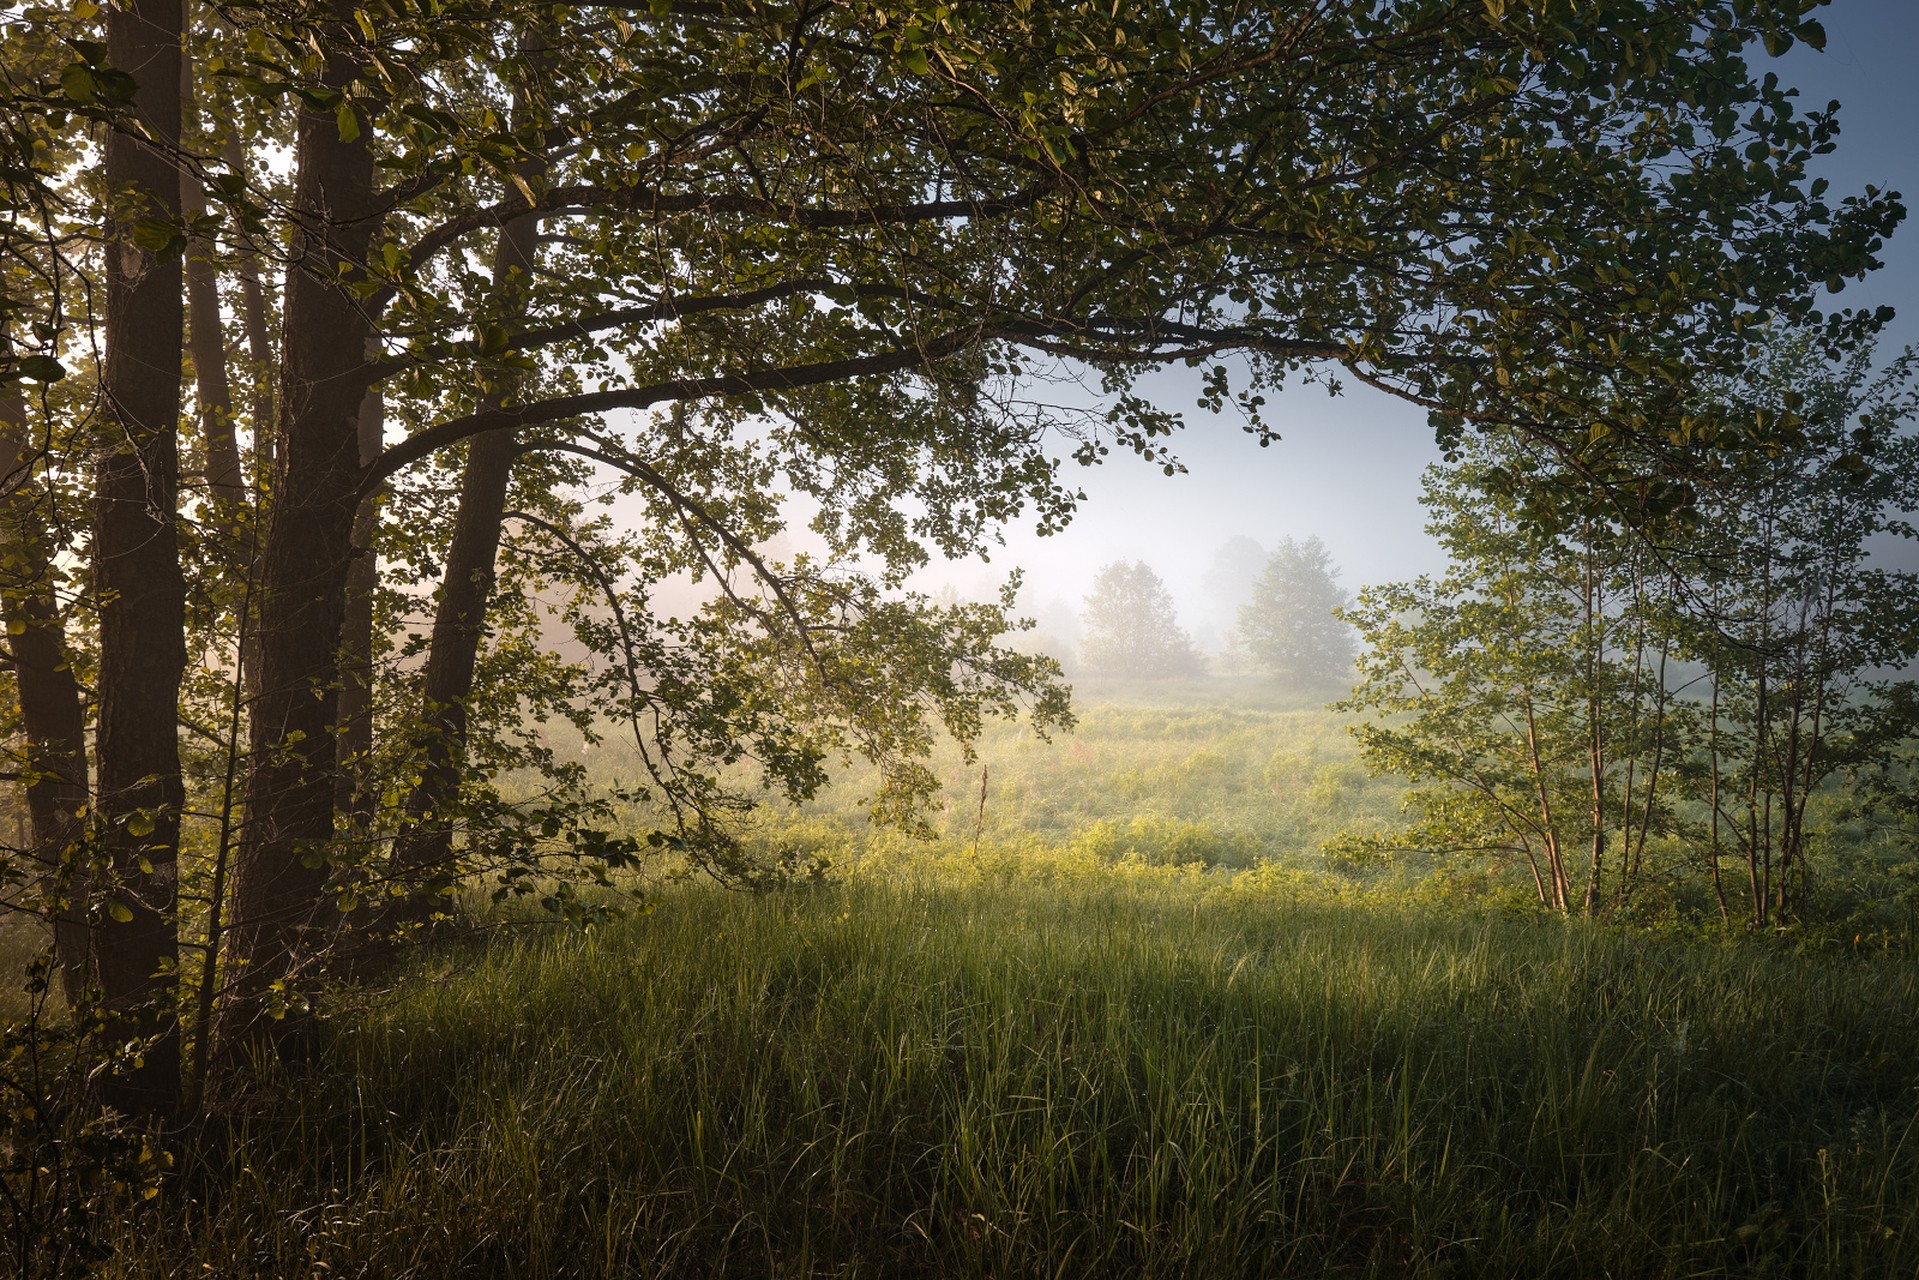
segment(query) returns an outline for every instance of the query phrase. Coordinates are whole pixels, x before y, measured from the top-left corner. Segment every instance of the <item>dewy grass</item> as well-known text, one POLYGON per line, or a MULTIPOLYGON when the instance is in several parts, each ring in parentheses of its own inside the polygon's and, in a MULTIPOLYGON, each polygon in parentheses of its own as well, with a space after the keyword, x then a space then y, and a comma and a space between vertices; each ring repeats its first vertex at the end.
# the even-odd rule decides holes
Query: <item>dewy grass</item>
POLYGON ((224 1154, 181 1185, 210 1187, 183 1233, 130 1222, 114 1264, 124 1275, 699 1276, 1910 1275, 1919 1267, 1919 964, 1894 954, 1869 961, 1640 938, 1564 922, 1303 898, 1251 879, 1120 868, 1105 876, 867 879, 751 897, 686 886, 665 892, 652 912, 594 934, 533 934, 423 961, 398 994, 340 1021, 325 1063, 239 1123, 224 1154))

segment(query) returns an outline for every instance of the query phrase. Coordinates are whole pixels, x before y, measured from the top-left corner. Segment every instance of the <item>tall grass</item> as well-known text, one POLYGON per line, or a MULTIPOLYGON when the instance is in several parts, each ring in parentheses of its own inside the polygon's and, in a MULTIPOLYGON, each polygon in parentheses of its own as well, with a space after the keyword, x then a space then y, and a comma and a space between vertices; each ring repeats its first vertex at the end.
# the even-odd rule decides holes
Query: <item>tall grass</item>
MULTIPOLYGON (((1047 745, 1007 725, 988 730, 975 765, 945 748, 946 800, 930 843, 874 830, 857 805, 875 780, 856 771, 808 806, 764 821, 761 845, 831 864, 823 879, 752 897, 680 880, 657 886, 650 912, 586 934, 526 923, 467 946, 423 952, 393 988, 331 999, 325 1058, 308 1072, 268 1076, 195 1140, 165 1194, 113 1226, 109 1276, 792 1276, 1919 1276, 1919 966, 1907 915, 1856 940, 1710 940, 1682 921, 1662 936, 1501 910, 1497 876, 1422 865, 1390 873, 1326 862, 1321 840, 1394 823, 1402 788, 1367 776, 1337 717, 1246 682, 1093 691, 1075 736, 1047 745)), ((610 782, 622 767, 610 746, 590 762, 610 782)))
POLYGON ((1646 940, 1559 921, 1419 909, 1298 892, 1284 875, 1227 877, 1133 862, 1104 874, 865 879, 751 897, 684 885, 661 894, 652 912, 589 935, 535 932, 423 961, 396 992, 338 1020, 325 1062, 237 1119, 225 1145, 189 1171, 187 1226, 129 1221, 114 1266, 125 1276, 1054 1276, 1914 1274, 1919 1254, 1919 963, 1898 954, 1816 957, 1751 947, 1646 940))

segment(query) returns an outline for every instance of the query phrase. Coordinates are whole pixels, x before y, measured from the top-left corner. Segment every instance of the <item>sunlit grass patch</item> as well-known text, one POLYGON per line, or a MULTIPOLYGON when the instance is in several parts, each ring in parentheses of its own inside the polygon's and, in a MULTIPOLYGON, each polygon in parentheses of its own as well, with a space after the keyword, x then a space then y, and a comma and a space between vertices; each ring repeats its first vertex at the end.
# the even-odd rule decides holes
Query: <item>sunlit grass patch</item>
MULTIPOLYGON (((1166 687, 1117 686, 1105 692, 1134 699, 1117 703, 1096 695, 1079 708, 1079 722, 1072 734, 1041 741, 1020 725, 991 724, 976 745, 977 759, 969 764, 949 743, 932 762, 945 787, 941 804, 929 819, 942 843, 1068 850, 1079 845, 1110 862, 1133 852, 1148 862, 1201 862, 1211 866, 1246 867, 1272 861, 1323 869, 1322 843, 1345 831, 1376 831, 1398 821, 1403 788, 1396 780, 1369 778, 1343 721, 1318 702, 1252 680, 1163 682, 1166 687), (1187 684, 1234 705, 1191 704, 1174 695, 1187 684)), ((822 795, 795 810, 770 805, 753 836, 759 847, 817 854, 835 863, 893 854, 898 840, 869 822, 860 802, 878 786, 875 773, 852 766, 822 795)))

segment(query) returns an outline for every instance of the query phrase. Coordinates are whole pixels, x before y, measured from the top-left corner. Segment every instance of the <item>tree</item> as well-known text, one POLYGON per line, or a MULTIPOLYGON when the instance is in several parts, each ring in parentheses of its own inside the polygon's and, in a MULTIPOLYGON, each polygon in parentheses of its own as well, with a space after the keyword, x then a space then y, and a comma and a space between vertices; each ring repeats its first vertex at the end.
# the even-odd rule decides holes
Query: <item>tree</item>
POLYGON ((1914 681, 1902 672, 1919 656, 1919 578, 1889 548, 1919 537, 1908 517, 1919 509, 1919 357, 1910 349, 1879 370, 1868 346, 1837 360, 1796 336, 1776 343, 1745 377, 1712 390, 1740 408, 1787 403, 1803 420, 1795 448, 1722 461, 1707 478, 1700 520, 1687 539, 1690 651, 1708 667, 1709 853, 1717 893, 1720 850, 1729 843, 1744 864, 1748 915, 1755 928, 1804 913, 1813 884, 1811 806, 1822 785, 1836 776, 1883 771, 1891 753, 1913 730, 1914 681))
POLYGON ((179 243, 181 179, 171 154, 180 141, 183 0, 141 0, 106 13, 107 59, 116 68, 137 68, 129 122, 106 133, 103 162, 108 210, 101 378, 102 440, 97 464, 92 566, 99 623, 99 696, 94 826, 106 873, 104 914, 94 929, 94 959, 106 1006, 131 1026, 112 1026, 108 1037, 123 1041, 129 1029, 147 1043, 124 1070, 106 1077, 102 1088, 111 1102, 128 1111, 166 1110, 174 1104, 179 1058, 177 1011, 171 1004, 179 957, 175 924, 179 830, 185 797, 176 721, 186 660, 185 587, 178 547, 178 441, 185 311, 179 243))
MULTIPOLYGON (((1543 530, 1511 515, 1512 504, 1494 491, 1501 477, 1550 471, 1551 462, 1489 439, 1464 448, 1453 463, 1429 470, 1423 501, 1450 562, 1445 575, 1366 588, 1345 615, 1364 638, 1359 683, 1341 709, 1373 715, 1353 729, 1370 768, 1412 781, 1408 806, 1418 820, 1385 840, 1386 847, 1469 864, 1522 865, 1540 905, 1564 913, 1595 909, 1609 849, 1621 857, 1620 884, 1632 874, 1630 858, 1653 835, 1680 831, 1669 778, 1688 745, 1690 720, 1668 693, 1672 636, 1645 643, 1647 626, 1671 615, 1663 579, 1645 572, 1647 544, 1614 525, 1590 519, 1563 533, 1543 530)), ((1364 841, 1340 844, 1348 854, 1368 849, 1364 841)))
POLYGON ((1154 570, 1140 562, 1112 562, 1097 574, 1082 616, 1084 631, 1079 650, 1080 665, 1090 673, 1103 676, 1148 679, 1178 678, 1197 674, 1202 665, 1187 633, 1179 626, 1172 598, 1154 570))
MULTIPOLYGON (((892 590, 933 551, 970 552, 1012 519, 1057 528, 1079 500, 1058 456, 1134 451, 1169 469, 1178 421, 1134 389, 1153 368, 1245 352, 1250 382, 1207 368, 1208 404, 1238 407, 1263 441, 1259 389, 1333 366, 1435 409, 1449 426, 1516 431, 1558 455, 1577 482, 1682 503, 1675 469, 1700 448, 1737 449, 1779 427, 1685 401, 1702 372, 1743 361, 1755 323, 1813 318, 1820 286, 1864 273, 1901 210, 1886 195, 1829 204, 1803 170, 1837 128, 1748 71, 1746 51, 1819 38, 1809 1, 1682 0, 1337 2, 1302 14, 1171 0, 1144 7, 663 4, 630 13, 530 3, 366 7, 336 2, 288 9, 32 7, 7 24, 2 176, 33 216, 0 229, 8 264, 6 380, 96 388, 117 435, 48 454, 35 472, 50 492, 96 491, 99 535, 52 549, 82 558, 98 590, 76 606, 101 624, 93 821, 130 901, 105 897, 108 1005, 154 1007, 161 1046, 178 918, 163 890, 194 843, 215 849, 199 946, 233 1042, 262 1035, 297 1053, 308 979, 364 895, 444 886, 496 856, 524 870, 561 848, 606 866, 627 848, 572 807, 529 818, 490 787, 490 769, 543 761, 517 724, 528 713, 625 722, 646 756, 660 835, 717 864, 735 856, 728 824, 761 790, 736 783, 748 758, 772 791, 805 795, 850 750, 885 762, 879 809, 906 819, 934 790, 918 758, 941 720, 965 737, 983 714, 1029 701, 1056 718, 1046 665, 1004 651, 1002 610, 902 604, 892 590), (186 525, 174 478, 188 356, 217 488, 231 496, 223 427, 269 474, 229 539, 186 525), (343 600, 403 601, 407 577, 437 589, 449 626, 374 667, 343 600), (531 652, 519 593, 487 589, 498 578, 568 592, 594 664, 572 669, 531 652), (222 409, 206 274, 244 324, 252 388, 222 409), (409 791, 340 786, 342 759, 383 778, 433 778, 430 795, 341 822, 343 796, 409 791), (777 493, 809 503, 824 554, 778 561, 762 552, 788 519, 777 493), (1035 376, 1097 369, 1107 403, 1073 410, 1031 399, 1035 376), (576 486, 614 475, 646 513, 639 530, 608 530, 576 486), (657 616, 655 592, 687 576, 713 592, 697 617, 657 616), (246 711, 244 760, 179 733, 246 711), (403 874, 393 839, 451 823, 455 837, 403 874), (371 709, 342 748, 341 690, 366 671, 371 709), (201 123, 178 128, 183 38, 201 123), (172 314, 184 289, 202 314, 192 354, 172 314), (189 639, 222 680, 177 677, 189 639), (461 504, 452 484, 479 457, 487 484, 461 504), (374 403, 395 442, 362 454, 374 403), (376 547, 384 581, 347 590, 376 547), (537 225, 531 260, 500 239, 537 225), (543 93, 519 94, 534 56, 543 93)), ((55 440, 46 397, 26 404, 28 438, 55 440)))
POLYGON ((24 780, 32 842, 19 869, 0 867, 0 893, 15 889, 7 870, 25 872, 32 896, 7 903, 43 912, 52 923, 63 991, 70 1005, 79 1000, 91 967, 91 944, 85 918, 87 894, 81 823, 89 798, 85 707, 60 606, 64 582, 54 554, 55 496, 39 477, 27 431, 27 405, 17 385, 0 386, 0 446, 10 490, 0 511, 0 556, 15 568, 0 585, 0 621, 6 625, 20 732, 26 747, 12 763, 24 780))
POLYGON ((1213 560, 1201 580, 1201 586, 1213 610, 1211 617, 1217 636, 1224 638, 1230 634, 1239 610, 1252 597, 1254 585, 1269 558, 1264 548, 1251 538, 1240 535, 1227 539, 1216 551, 1213 560))
POLYGON ((1745 378, 1699 389, 1744 412, 1789 412, 1798 423, 1792 447, 1707 461, 1693 513, 1634 530, 1597 498, 1563 531, 1542 530, 1514 517, 1513 490, 1556 481, 1553 462, 1507 442, 1481 441, 1429 475, 1425 502, 1452 563, 1445 576, 1367 589, 1349 614, 1367 642, 1362 681, 1345 708, 1378 716, 1355 729, 1371 767, 1412 779, 1416 822, 1386 843, 1441 856, 1523 862, 1543 906, 1586 913, 1626 905, 1654 873, 1670 882, 1703 876, 1708 902, 1731 917, 1722 859, 1729 849, 1743 862, 1746 919, 1756 928, 1805 911, 1812 871, 1811 801, 1832 778, 1885 769, 1914 724, 1914 682, 1885 674, 1919 657, 1919 576, 1881 558, 1888 539, 1915 537, 1907 517, 1919 507, 1919 400, 1910 351, 1875 373, 1869 347, 1832 361, 1800 335, 1775 341, 1745 378))
POLYGON ((1261 667, 1283 683, 1308 688, 1343 686, 1351 682, 1355 655, 1352 629, 1336 614, 1348 602, 1326 547, 1316 536, 1301 542, 1283 538, 1253 585, 1252 600, 1238 611, 1238 640, 1261 667))
MULTIPOLYGON (((80 496, 91 488, 83 467, 77 476, 60 461, 87 453, 75 425, 85 421, 91 378, 69 377, 44 340, 59 306, 63 284, 56 254, 72 231, 63 192, 50 174, 76 165, 81 146, 71 131, 55 127, 43 113, 0 111, 0 195, 11 215, 0 228, 0 488, 0 616, 6 627, 5 655, 11 678, 9 728, 9 765, 21 780, 31 827, 27 848, 0 855, 0 903, 42 915, 52 926, 62 992, 71 1006, 80 1000, 92 967, 92 938, 87 923, 89 890, 83 819, 91 797, 87 706, 82 684, 91 681, 89 621, 72 613, 76 582, 87 570, 70 553, 71 527, 84 519, 80 496)), ((52 31, 37 38, 7 38, 1 64, 8 90, 66 64, 70 54, 52 31)))

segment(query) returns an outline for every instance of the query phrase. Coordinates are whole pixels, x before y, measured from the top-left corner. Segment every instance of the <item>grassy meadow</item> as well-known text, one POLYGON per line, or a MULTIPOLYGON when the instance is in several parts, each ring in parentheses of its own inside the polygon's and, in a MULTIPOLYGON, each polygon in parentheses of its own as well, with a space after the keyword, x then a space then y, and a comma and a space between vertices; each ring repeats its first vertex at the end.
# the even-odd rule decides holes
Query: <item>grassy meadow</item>
POLYGON ((1396 821, 1404 788, 1395 780, 1369 777, 1342 719, 1326 712, 1323 697, 1291 694, 1258 680, 1215 678, 1127 684, 1082 683, 1075 691, 1076 729, 1046 742, 1019 724, 992 723, 976 745, 978 760, 970 764, 950 745, 934 761, 945 786, 945 807, 931 818, 938 839, 930 844, 871 825, 858 802, 876 783, 870 771, 851 766, 823 796, 795 811, 770 811, 754 837, 762 845, 818 855, 843 873, 981 850, 1001 856, 1073 857, 1240 870, 1273 863, 1307 871, 1326 867, 1320 844, 1345 831, 1373 831, 1396 821))
POLYGON ((584 934, 531 920, 416 958, 397 984, 335 997, 324 1061, 308 1074, 275 1077, 179 1159, 175 1185, 114 1227, 115 1276, 617 1277, 1514 1276, 1919 1276, 1919 958, 1890 940, 1821 949, 1564 921, 1325 862, 1317 843, 1343 829, 1393 821, 1400 789, 1366 777, 1340 725, 1315 704, 1231 686, 1082 692, 1080 731, 1048 746, 1009 726, 987 734, 984 820, 978 766, 942 757, 950 798, 931 844, 872 830, 857 810, 858 775, 803 811, 768 820, 758 839, 829 860, 825 874, 755 895, 670 876, 649 887, 643 910, 584 934))

